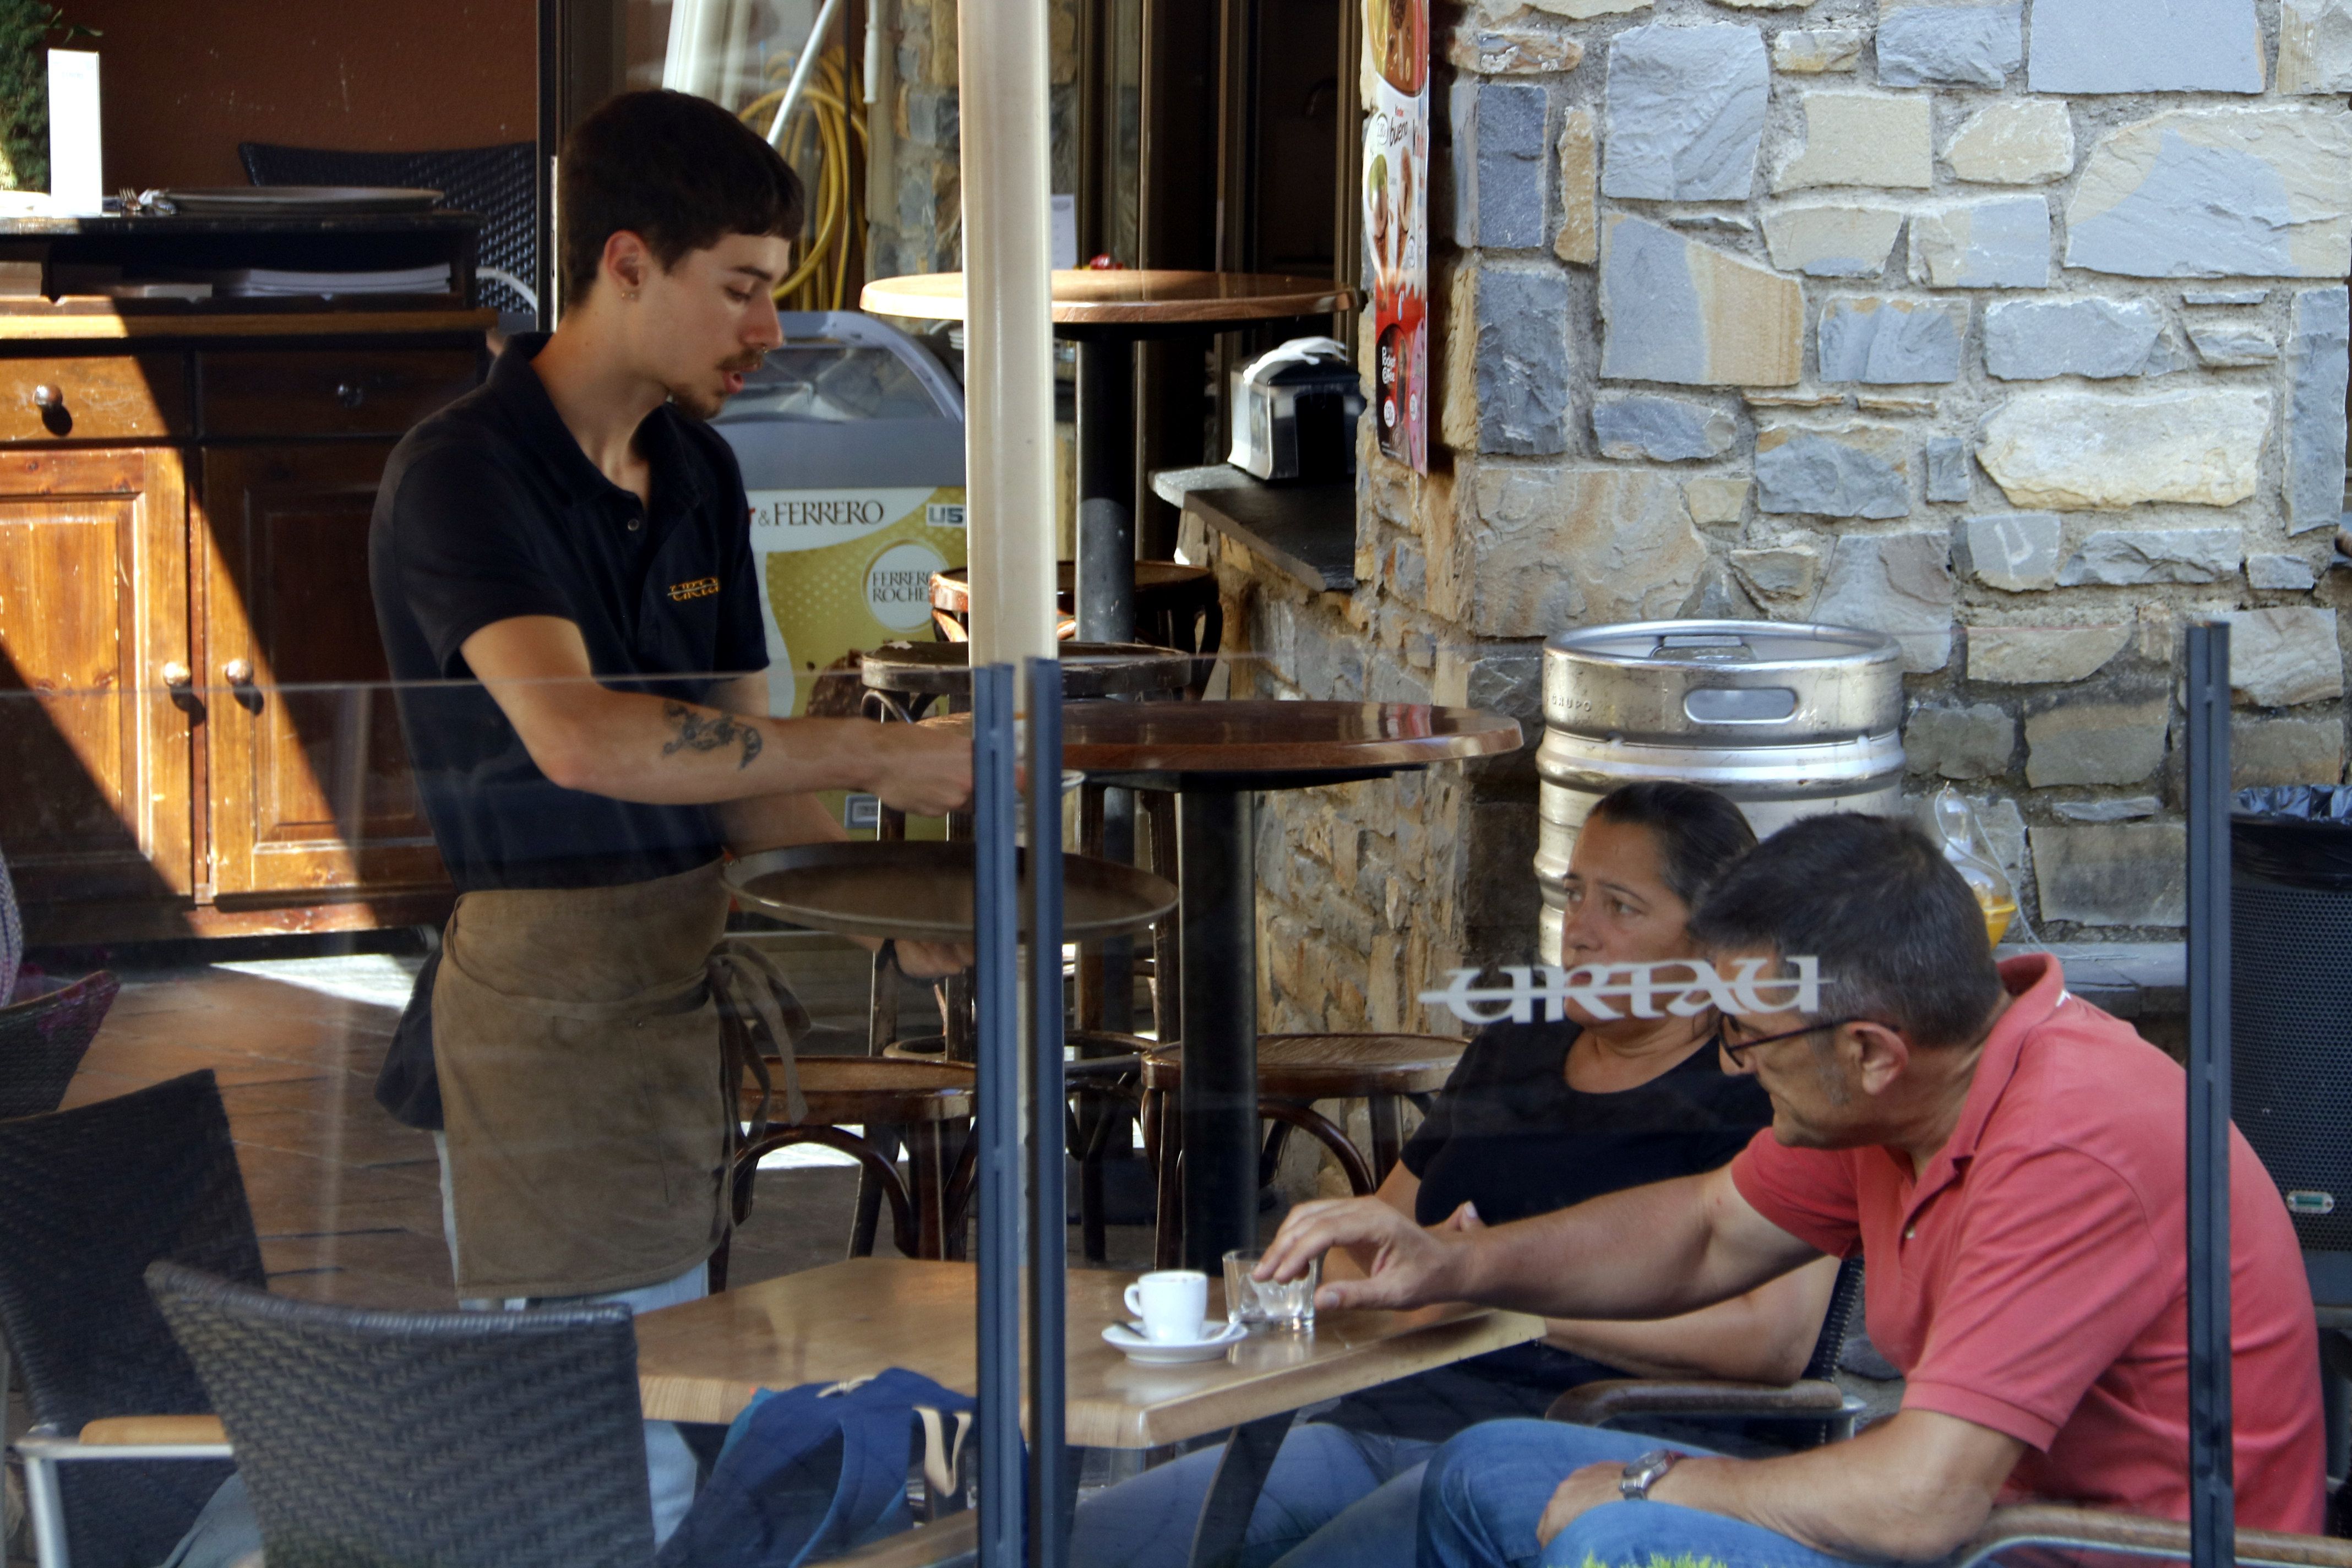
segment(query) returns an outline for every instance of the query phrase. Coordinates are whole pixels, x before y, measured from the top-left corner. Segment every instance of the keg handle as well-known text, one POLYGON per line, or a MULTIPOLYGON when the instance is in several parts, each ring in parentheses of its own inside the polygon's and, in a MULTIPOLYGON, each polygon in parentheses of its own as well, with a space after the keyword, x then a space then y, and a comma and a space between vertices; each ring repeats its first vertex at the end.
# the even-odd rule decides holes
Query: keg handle
POLYGON ((1792 689, 1776 687, 1751 688, 1699 688, 1686 693, 1684 702, 1684 712, 1692 722, 1701 724, 1781 724, 1795 717, 1801 706, 1798 693, 1792 689))
POLYGON ((1685 660, 1713 663, 1752 662, 1756 656, 1744 637, 1737 634, 1711 633, 1669 633, 1660 636, 1649 658, 1656 658, 1673 657, 1685 660))

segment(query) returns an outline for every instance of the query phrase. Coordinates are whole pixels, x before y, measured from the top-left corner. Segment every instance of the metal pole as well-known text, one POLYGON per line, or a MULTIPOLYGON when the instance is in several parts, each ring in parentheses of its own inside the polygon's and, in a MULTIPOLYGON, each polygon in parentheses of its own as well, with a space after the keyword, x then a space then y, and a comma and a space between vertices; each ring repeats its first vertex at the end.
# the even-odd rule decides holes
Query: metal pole
MULTIPOLYGON (((1126 337, 1088 336, 1076 342, 1076 561, 1074 595, 1080 641, 1127 643, 1135 637, 1134 343, 1126 337)), ((1133 939, 1121 937, 1101 942, 1102 1028, 1120 1034, 1132 1031, 1133 939)), ((1109 789, 1104 794, 1101 856, 1120 865, 1135 858, 1135 797, 1131 790, 1109 789)))
POLYGON ((1179 1094, 1183 1143, 1183 1265, 1220 1279, 1223 1251, 1252 1247, 1256 1233, 1260 1120, 1257 1108, 1255 853, 1255 795, 1246 791, 1205 787, 1187 790, 1179 796, 1180 886, 1183 1005, 1182 1073, 1179 1094))
POLYGON ((2230 877, 2230 628, 2225 621, 2192 624, 2187 633, 2188 996, 2189 1009, 2188 1140, 2190 1545, 2194 1568, 2226 1568, 2234 1563, 2234 1459, 2231 1394, 2230 1194, 2231 931, 2230 877))
POLYGON ((1025 661, 1029 787, 1028 878, 1030 1089, 1028 1248, 1030 1268, 1029 1318, 1030 1496, 1034 1516, 1029 1538, 1031 1568, 1064 1568, 1077 1477, 1065 1441, 1066 1215, 1064 1044, 1061 667, 1055 658, 1025 661))
POLYGON ((1008 664, 991 664, 972 670, 974 712, 975 975, 978 1030, 975 1132, 979 1219, 978 1247, 979 1558, 982 1568, 1023 1568, 1024 1506, 1021 1413, 1021 1184, 1018 1119, 1021 1043, 1017 1015, 1018 987, 1014 670, 1008 664))
POLYGON ((967 0, 957 8, 962 231, 967 304, 965 356, 967 550, 971 601, 970 635, 973 665, 1053 656, 1055 650, 1055 479, 1050 263, 1049 30, 1046 0, 967 0))
POLYGON ((1091 642, 1125 642, 1133 640, 1135 550, 1134 499, 1133 344, 1129 338, 1087 336, 1076 344, 1076 579, 1075 595, 1079 639, 1091 642))
POLYGON ((802 96, 814 64, 821 52, 840 0, 824 0, 797 60, 784 93, 765 138, 772 145, 781 147, 789 117, 802 96))

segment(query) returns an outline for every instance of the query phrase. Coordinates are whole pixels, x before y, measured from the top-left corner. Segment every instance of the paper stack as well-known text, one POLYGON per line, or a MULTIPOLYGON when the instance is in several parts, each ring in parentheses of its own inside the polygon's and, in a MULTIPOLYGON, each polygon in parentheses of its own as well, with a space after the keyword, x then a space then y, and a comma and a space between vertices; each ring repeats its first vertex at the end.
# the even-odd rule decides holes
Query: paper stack
POLYGON ((453 291, 451 268, 445 263, 413 268, 359 271, 313 271, 265 268, 225 269, 205 274, 219 294, 234 297, 331 296, 362 294, 435 294, 453 291))

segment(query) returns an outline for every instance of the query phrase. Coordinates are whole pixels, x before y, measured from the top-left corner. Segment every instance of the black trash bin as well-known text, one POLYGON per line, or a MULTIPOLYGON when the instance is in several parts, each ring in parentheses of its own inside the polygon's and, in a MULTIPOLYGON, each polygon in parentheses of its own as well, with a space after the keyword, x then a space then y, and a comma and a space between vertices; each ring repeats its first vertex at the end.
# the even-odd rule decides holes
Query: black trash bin
POLYGON ((2317 1302, 2352 1306, 2352 788, 2297 786, 2244 790, 2235 797, 2231 834, 2232 1117, 2277 1184, 2295 1225, 2317 1302))

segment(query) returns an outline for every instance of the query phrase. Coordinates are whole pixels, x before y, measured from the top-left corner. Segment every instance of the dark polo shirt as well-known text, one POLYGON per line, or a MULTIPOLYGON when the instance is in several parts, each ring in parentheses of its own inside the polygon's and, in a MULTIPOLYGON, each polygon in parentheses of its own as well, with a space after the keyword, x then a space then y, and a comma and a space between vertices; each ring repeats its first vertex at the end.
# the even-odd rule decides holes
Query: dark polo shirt
MULTIPOLYGON (((745 493, 732 450, 707 426, 666 405, 647 416, 637 436, 652 471, 650 510, 599 472, 563 424, 530 362, 547 340, 533 333, 514 338, 483 385, 413 429, 390 457, 369 534, 371 585, 417 787, 447 868, 459 890, 613 886, 665 877, 707 863, 721 853, 722 837, 710 807, 629 803, 557 786, 541 773, 494 700, 476 682, 459 650, 476 630, 525 615, 561 617, 578 626, 600 685, 689 701, 704 700, 715 679, 764 669, 768 661, 745 493)), ((428 1031, 407 1019, 378 1094, 404 1121, 437 1125, 428 1031)))

